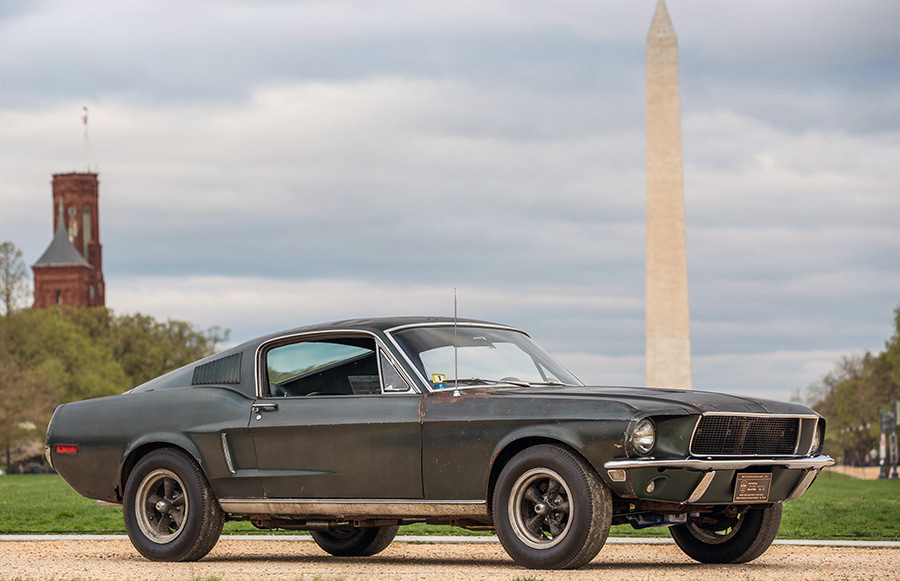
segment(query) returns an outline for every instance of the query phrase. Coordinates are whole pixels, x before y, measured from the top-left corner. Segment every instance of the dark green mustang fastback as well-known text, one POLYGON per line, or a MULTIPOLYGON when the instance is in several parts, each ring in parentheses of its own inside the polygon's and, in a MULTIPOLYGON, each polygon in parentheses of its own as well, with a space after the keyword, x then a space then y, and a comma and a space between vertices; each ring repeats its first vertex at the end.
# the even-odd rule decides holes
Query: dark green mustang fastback
POLYGON ((301 328, 261 337, 167 374, 121 395, 61 405, 52 416, 47 435, 47 454, 54 468, 76 491, 90 498, 123 505, 126 529, 136 549, 150 560, 198 560, 213 548, 226 520, 248 520, 263 529, 309 530, 322 549, 336 556, 370 556, 388 547, 401 523, 425 522, 494 530, 514 561, 529 568, 578 568, 593 559, 602 547, 612 524, 669 527, 678 546, 699 562, 745 563, 764 553, 778 532, 783 501, 799 498, 832 458, 821 454, 825 421, 805 406, 704 392, 639 388, 587 387, 519 330, 491 323, 437 318, 395 318, 344 321, 301 328))

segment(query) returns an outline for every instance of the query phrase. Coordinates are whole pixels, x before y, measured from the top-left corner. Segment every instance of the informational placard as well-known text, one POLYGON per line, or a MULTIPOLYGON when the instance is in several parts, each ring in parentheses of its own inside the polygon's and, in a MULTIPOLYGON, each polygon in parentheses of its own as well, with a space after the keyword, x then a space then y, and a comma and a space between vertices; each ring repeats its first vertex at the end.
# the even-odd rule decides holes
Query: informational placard
POLYGON ((733 497, 733 502, 738 503, 756 503, 768 501, 772 478, 772 473, 740 473, 736 475, 736 479, 733 497))

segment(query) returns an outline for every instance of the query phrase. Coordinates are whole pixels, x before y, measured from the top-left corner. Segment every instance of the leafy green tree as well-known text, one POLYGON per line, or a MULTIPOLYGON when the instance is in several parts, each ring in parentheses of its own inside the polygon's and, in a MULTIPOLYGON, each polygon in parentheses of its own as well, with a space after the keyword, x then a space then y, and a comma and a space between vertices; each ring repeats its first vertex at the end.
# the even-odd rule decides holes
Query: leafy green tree
POLYGON ((22 253, 11 241, 5 241, 0 244, 0 306, 3 310, 4 315, 9 316, 28 295, 28 281, 27 270, 22 259, 22 253))
POLYGON ((17 362, 3 344, 0 348, 0 420, 0 447, 5 451, 6 467, 10 466, 12 449, 20 442, 43 436, 43 430, 56 403, 56 395, 52 386, 39 370, 25 368, 17 362))
POLYGON ((40 439, 56 405, 66 402, 117 394, 171 370, 213 353, 229 334, 217 327, 201 330, 184 321, 169 320, 163 323, 143 314, 116 316, 106 308, 81 309, 59 308, 13 310, 0 320, 0 445, 6 452, 8 466, 10 451, 23 442, 40 439))
POLYGON ((871 449, 878 448, 880 433, 879 408, 889 403, 892 397, 900 399, 900 305, 894 311, 894 333, 885 345, 885 351, 875 355, 869 352, 853 357, 844 357, 833 370, 810 388, 810 393, 814 394, 813 407, 825 417, 827 422, 826 451, 842 458, 846 463, 863 464, 871 449))
POLYGON ((892 369, 891 374, 891 378, 894 384, 900 386, 900 305, 894 310, 894 333, 892 337, 886 344, 886 349, 884 353, 888 363, 892 369))
POLYGON ((60 403, 120 393, 130 388, 129 380, 107 345, 90 337, 82 328, 68 317, 70 309, 27 309, 15 313, 8 321, 8 334, 10 339, 7 349, 23 368, 41 373, 48 384, 48 389, 58 397, 60 403))
POLYGON ((115 317, 111 320, 110 333, 110 344, 113 356, 129 377, 134 385, 139 385, 172 370, 214 353, 221 344, 227 340, 229 332, 216 326, 205 330, 197 330, 190 323, 171 319, 163 323, 149 316, 138 314, 115 317))

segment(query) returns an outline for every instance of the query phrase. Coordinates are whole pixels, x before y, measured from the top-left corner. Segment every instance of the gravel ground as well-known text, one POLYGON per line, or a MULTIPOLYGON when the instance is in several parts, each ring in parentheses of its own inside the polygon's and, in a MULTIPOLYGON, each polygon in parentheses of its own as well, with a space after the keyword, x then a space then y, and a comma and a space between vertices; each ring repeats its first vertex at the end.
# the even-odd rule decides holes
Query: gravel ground
POLYGON ((221 540, 211 553, 201 561, 192 563, 156 563, 145 560, 125 541, 0 541, 0 579, 182 580, 216 577, 224 580, 269 579, 344 579, 425 580, 474 579, 510 580, 525 578, 545 580, 628 579, 632 580, 703 579, 900 579, 900 549, 863 549, 855 548, 774 546, 754 562, 743 565, 701 565, 689 559, 673 545, 608 545, 592 563, 578 571, 531 571, 515 566, 497 543, 464 544, 422 544, 397 541, 381 554, 371 558, 341 559, 324 554, 314 543, 306 541, 249 542, 236 540, 221 540))

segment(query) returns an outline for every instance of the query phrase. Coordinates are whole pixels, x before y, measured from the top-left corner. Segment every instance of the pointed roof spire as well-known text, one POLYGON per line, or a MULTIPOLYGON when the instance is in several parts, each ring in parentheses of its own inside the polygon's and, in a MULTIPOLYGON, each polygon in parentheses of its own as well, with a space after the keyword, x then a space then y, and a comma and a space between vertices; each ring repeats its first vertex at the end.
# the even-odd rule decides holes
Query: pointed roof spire
POLYGON ((52 241, 45 252, 33 266, 84 266, 91 268, 91 266, 71 243, 68 237, 63 220, 59 220, 56 232, 52 241))
POLYGON ((657 4, 648 35, 649 38, 670 36, 674 38, 675 34, 674 28, 664 0, 658 0, 657 4))

